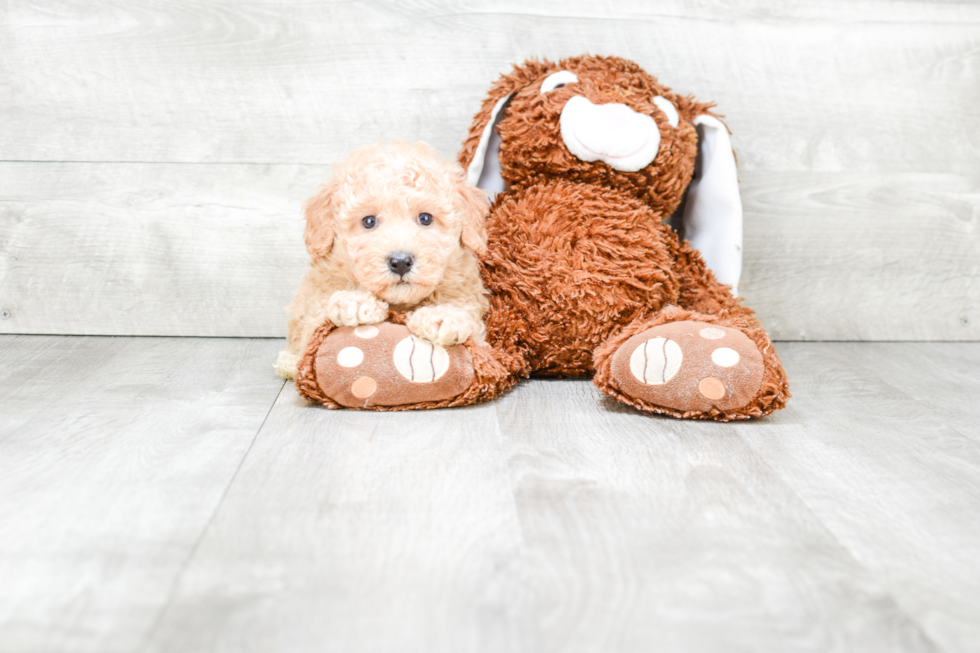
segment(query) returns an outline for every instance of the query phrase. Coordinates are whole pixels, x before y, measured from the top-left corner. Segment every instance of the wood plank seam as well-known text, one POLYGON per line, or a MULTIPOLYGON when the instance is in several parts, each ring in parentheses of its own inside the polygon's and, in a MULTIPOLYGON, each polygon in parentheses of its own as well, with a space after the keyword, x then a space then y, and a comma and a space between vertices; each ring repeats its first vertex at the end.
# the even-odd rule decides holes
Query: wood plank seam
POLYGON ((146 632, 139 650, 145 649, 161 623, 175 596, 185 573, 194 559, 200 546, 211 527, 242 468, 279 398, 288 383, 284 380, 278 392, 271 402, 267 412, 245 451, 208 519, 175 576, 167 592, 166 599, 159 610, 151 625, 146 632))
POLYGON ((918 627, 922 637, 938 651, 945 651, 932 636, 923 622, 907 609, 906 605, 894 591, 886 579, 882 577, 863 563, 854 552, 810 505, 802 495, 788 483, 778 468, 770 464, 752 444, 748 439, 743 437, 738 431, 740 425, 732 425, 728 427, 740 439, 756 458, 760 465, 764 466, 784 488, 788 494, 796 498, 802 510, 812 518, 823 530, 827 538, 833 541, 855 566, 877 581, 893 604, 898 612, 918 627))

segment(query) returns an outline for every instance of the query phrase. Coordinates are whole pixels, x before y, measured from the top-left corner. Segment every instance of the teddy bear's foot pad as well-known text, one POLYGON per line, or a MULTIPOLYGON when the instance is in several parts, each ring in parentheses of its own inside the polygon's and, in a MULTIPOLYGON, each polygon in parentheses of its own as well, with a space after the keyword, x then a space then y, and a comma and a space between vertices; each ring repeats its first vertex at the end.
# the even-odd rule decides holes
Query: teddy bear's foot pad
POLYGON ((369 408, 377 406, 402 406, 447 400, 460 394, 471 384, 474 374, 471 354, 464 345, 443 347, 415 337, 404 326, 387 323, 337 328, 324 339, 316 354, 315 365, 317 383, 325 394, 340 405, 352 408, 369 408))
POLYGON ((764 369, 763 358, 755 343, 739 329, 695 321, 680 321, 653 327, 629 338, 613 355, 611 374, 623 393, 654 405, 680 411, 736 410, 748 404, 760 390, 764 369))

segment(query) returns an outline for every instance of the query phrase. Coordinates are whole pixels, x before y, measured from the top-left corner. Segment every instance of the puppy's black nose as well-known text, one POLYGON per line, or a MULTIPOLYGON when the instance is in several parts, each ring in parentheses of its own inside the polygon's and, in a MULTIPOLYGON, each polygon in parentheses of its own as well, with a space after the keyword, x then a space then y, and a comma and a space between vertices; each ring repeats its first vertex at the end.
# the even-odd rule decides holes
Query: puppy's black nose
POLYGON ((413 264, 414 260, 413 256, 407 252, 396 252, 389 255, 387 259, 388 268, 394 273, 403 276, 409 272, 413 264))

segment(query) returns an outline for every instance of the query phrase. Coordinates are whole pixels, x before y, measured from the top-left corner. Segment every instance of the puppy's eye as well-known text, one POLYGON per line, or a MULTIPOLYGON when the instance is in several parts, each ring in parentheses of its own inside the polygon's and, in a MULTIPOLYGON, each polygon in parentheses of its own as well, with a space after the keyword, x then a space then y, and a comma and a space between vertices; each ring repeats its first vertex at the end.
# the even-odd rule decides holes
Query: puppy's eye
POLYGON ((362 226, 366 229, 372 229, 377 226, 377 218, 374 216, 368 216, 361 219, 362 226))
POLYGON ((545 78, 540 87, 540 93, 544 94, 567 85, 578 81, 577 76, 572 72, 563 70, 552 74, 545 78))
POLYGON ((420 225, 424 226, 428 226, 432 224, 434 218, 430 214, 426 213, 421 213, 418 217, 418 221, 420 225))

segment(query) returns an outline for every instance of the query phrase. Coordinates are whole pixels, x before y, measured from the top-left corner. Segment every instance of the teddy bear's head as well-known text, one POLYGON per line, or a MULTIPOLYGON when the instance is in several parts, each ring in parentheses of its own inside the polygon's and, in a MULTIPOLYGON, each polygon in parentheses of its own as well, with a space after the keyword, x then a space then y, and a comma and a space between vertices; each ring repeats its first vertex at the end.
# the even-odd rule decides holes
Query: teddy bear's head
POLYGON ((555 62, 529 61, 498 81, 472 128, 460 162, 469 166, 492 115, 500 141, 499 150, 500 176, 509 184, 523 184, 548 175, 623 188, 668 215, 675 208, 693 172, 697 149, 697 135, 693 119, 706 112, 706 106, 676 95, 633 62, 616 57, 582 56, 555 62))
POLYGON ((557 177, 622 190, 647 203, 664 220, 677 209, 691 181, 702 182, 699 195, 705 202, 684 207, 684 235, 700 249, 720 279, 735 286, 741 264, 741 213, 734 159, 726 127, 709 111, 710 105, 674 93, 633 62, 618 57, 580 56, 555 62, 530 60, 501 77, 494 85, 473 122, 458 158, 472 182, 492 194, 510 187, 523 187, 557 177), (713 256, 712 250, 720 233, 724 256, 713 256), (700 149, 700 173, 694 177, 700 149), (711 237, 695 242, 702 233, 711 237))

